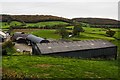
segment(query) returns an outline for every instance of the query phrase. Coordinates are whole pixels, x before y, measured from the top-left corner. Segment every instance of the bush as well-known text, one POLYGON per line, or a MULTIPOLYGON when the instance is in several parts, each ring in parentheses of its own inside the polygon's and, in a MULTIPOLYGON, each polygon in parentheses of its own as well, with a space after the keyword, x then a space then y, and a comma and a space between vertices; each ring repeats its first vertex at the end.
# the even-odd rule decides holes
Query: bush
MULTIPOLYGON (((15 51, 15 49, 13 47, 14 45, 11 40, 7 41, 2 44, 2 50, 7 51, 4 53, 9 53, 9 55, 13 54, 15 51)), ((3 53, 2 53, 3 55, 5 54, 3 53)))
POLYGON ((109 30, 107 31, 106 32, 107 36, 112 37, 114 36, 115 32, 116 31, 109 30))
POLYGON ((9 41, 7 41, 2 44, 2 48, 8 48, 6 47, 10 48, 14 46, 14 45, 10 39, 9 41))
POLYGON ((66 27, 62 27, 58 29, 54 32, 57 34, 57 32, 60 36, 61 34, 62 39, 70 37, 69 36, 69 32, 64 28, 66 27))

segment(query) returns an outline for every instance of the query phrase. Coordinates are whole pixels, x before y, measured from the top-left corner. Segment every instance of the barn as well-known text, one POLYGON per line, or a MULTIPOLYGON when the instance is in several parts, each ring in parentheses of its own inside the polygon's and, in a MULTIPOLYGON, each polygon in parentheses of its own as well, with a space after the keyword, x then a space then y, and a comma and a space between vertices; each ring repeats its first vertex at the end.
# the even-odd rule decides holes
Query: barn
POLYGON ((84 58, 89 58, 104 57, 111 57, 116 59, 117 57, 117 46, 108 41, 104 40, 103 40, 97 39, 99 40, 88 40, 78 41, 64 42, 60 42, 46 43, 38 44, 40 43, 32 45, 32 54, 35 55, 47 55, 58 56, 69 57, 84 58))
POLYGON ((14 41, 21 43, 26 43, 26 39, 29 34, 25 34, 24 32, 15 32, 12 36, 11 38, 13 42, 14 41))
POLYGON ((31 34, 26 34, 23 32, 16 32, 16 34, 15 32, 11 38, 13 42, 14 41, 21 43, 26 43, 32 45, 30 44, 43 43, 48 43, 49 41, 43 38, 35 36, 31 34))
POLYGON ((49 41, 43 38, 35 36, 31 34, 29 34, 26 38, 29 44, 33 44, 42 43, 49 43, 49 41))

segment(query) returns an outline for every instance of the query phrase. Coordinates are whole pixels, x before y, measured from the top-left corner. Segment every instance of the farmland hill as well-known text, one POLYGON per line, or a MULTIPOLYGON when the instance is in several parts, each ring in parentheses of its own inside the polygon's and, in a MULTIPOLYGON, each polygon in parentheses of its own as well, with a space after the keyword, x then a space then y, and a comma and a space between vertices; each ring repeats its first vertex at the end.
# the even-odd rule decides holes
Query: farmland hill
POLYGON ((17 21, 29 23, 43 22, 46 21, 57 21, 70 22, 71 20, 66 18, 60 17, 49 15, 2 15, 2 18, 1 17, 0 20, 2 19, 3 23, 4 22, 11 21, 17 21))
POLYGON ((1 16, 3 17, 0 17, 0 21, 4 22, 15 21, 23 22, 28 23, 35 23, 39 22, 52 21, 60 21, 70 23, 74 21, 82 22, 87 23, 93 26, 90 27, 107 27, 105 26, 110 27, 114 27, 112 28, 117 27, 118 27, 118 24, 120 24, 120 21, 112 19, 104 18, 76 18, 70 19, 56 16, 48 15, 7 15, 3 14, 5 15, 0 15, 1 16))
POLYGON ((82 22, 95 25, 117 25, 119 21, 117 20, 105 18, 74 18, 71 20, 79 21, 77 22, 82 22))

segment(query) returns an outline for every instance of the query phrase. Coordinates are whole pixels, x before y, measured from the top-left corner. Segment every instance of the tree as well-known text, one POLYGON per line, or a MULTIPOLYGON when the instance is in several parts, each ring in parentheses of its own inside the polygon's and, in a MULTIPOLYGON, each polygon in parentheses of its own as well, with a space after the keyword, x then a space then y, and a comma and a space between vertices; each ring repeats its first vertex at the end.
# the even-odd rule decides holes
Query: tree
POLYGON ((69 34, 69 32, 64 28, 66 27, 63 27, 59 28, 56 32, 60 34, 62 36, 62 40, 64 38, 68 38, 69 34))
POLYGON ((115 31, 111 30, 107 30, 106 33, 108 37, 113 37, 115 35, 115 31))
POLYGON ((90 24, 86 23, 81 23, 81 26, 84 27, 90 27, 90 24))
POLYGON ((83 27, 82 29, 82 24, 77 22, 74 22, 73 25, 74 25, 73 32, 73 36, 79 36, 80 34, 80 32, 84 32, 83 27))

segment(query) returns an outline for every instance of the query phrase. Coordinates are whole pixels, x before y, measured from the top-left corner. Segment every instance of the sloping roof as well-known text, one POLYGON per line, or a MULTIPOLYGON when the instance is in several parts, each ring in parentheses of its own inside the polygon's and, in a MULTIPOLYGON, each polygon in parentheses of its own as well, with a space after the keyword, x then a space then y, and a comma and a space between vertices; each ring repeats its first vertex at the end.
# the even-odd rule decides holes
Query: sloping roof
POLYGON ((110 42, 103 40, 82 40, 84 41, 79 41, 65 42, 61 42, 47 43, 37 44, 37 45, 41 52, 41 54, 47 54, 52 53, 65 52, 74 51, 85 50, 92 49, 103 48, 116 46, 110 42))
POLYGON ((39 43, 43 40, 45 40, 45 39, 35 36, 31 34, 30 33, 27 37, 27 39, 35 43, 39 43))

